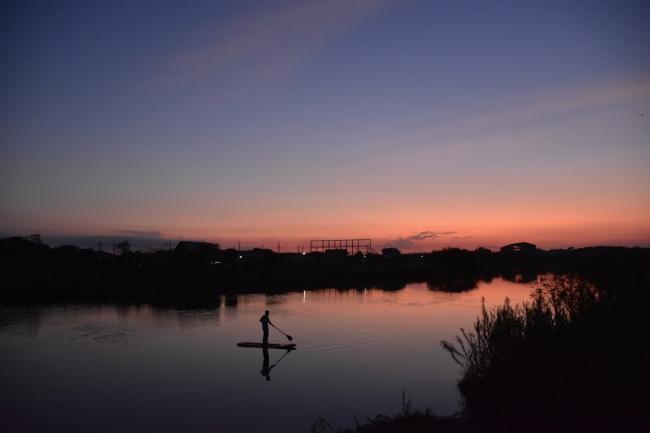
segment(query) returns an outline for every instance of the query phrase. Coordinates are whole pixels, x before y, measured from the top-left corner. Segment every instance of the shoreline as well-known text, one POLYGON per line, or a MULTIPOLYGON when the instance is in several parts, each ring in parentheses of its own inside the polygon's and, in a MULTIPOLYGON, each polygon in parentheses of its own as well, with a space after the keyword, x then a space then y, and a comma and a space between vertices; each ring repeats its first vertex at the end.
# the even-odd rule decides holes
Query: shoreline
POLYGON ((532 254, 506 254, 483 249, 473 250, 447 249, 426 254, 401 254, 394 256, 374 254, 348 256, 339 254, 332 256, 320 253, 299 254, 252 251, 247 258, 244 253, 233 258, 228 252, 219 250, 205 254, 182 254, 172 251, 150 253, 130 252, 115 256, 100 252, 72 247, 53 248, 18 238, 0 239, 0 282, 3 288, 0 303, 87 301, 103 300, 120 302, 132 300, 141 303, 155 298, 165 299, 184 298, 189 301, 204 302, 215 294, 274 293, 324 288, 353 289, 373 287, 384 290, 398 290, 408 283, 426 282, 430 289, 454 292, 472 290, 480 282, 499 277, 516 282, 534 282, 539 274, 574 273, 600 279, 621 269, 642 269, 650 267, 650 248, 594 247, 566 250, 536 251, 532 254))

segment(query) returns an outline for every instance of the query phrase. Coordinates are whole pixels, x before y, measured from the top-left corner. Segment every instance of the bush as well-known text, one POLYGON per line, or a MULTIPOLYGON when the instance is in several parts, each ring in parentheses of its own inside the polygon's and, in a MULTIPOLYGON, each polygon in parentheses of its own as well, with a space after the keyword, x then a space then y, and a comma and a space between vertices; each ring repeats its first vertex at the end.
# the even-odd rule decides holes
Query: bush
POLYGON ((520 430, 526 424, 528 431, 573 431, 587 429, 599 431, 614 431, 621 428, 621 422, 630 431, 648 422, 645 414, 647 373, 643 367, 648 351, 636 338, 625 319, 614 314, 618 310, 613 297, 607 296, 587 280, 573 275, 563 275, 541 279, 533 288, 530 301, 520 306, 512 306, 507 298, 502 306, 488 310, 483 303, 482 310, 471 331, 462 330, 455 342, 441 341, 442 346, 464 370, 458 386, 464 401, 466 414, 473 420, 490 429, 520 430))

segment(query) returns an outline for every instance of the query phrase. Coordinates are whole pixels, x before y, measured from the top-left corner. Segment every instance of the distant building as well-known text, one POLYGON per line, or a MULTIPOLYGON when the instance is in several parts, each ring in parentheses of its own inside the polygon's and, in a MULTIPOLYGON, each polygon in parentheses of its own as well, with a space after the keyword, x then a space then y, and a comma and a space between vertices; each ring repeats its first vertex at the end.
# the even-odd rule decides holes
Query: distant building
POLYGON ((382 248, 382 256, 387 257, 396 257, 400 256, 401 253, 399 249, 392 247, 382 248))
POLYGON ((241 253, 245 259, 259 261, 267 261, 273 258, 275 254, 272 250, 268 249, 260 248, 253 248, 253 250, 245 251, 241 253))
POLYGON ((535 253, 537 249, 536 245, 531 243, 525 242, 515 243, 511 244, 501 247, 500 252, 508 254, 530 254, 535 253))
POLYGON ((180 241, 175 248, 174 251, 178 253, 191 254, 207 254, 218 253, 220 249, 218 243, 214 243, 191 241, 180 241))

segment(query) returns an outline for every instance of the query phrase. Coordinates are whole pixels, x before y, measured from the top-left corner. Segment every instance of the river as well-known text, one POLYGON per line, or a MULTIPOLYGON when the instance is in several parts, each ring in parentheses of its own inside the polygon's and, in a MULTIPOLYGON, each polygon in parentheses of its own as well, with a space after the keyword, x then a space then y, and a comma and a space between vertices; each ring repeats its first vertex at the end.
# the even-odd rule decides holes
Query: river
MULTIPOLYGON (((474 289, 451 292, 422 283, 410 284, 396 291, 375 288, 310 290, 280 294, 252 294, 220 297, 215 307, 199 309, 104 305, 0 306, 0 383, 2 390, 0 413, 7 432, 127 432, 144 431, 167 432, 308 432, 312 422, 321 417, 334 426, 350 426, 370 415, 395 413, 401 409, 403 390, 416 407, 429 407, 437 414, 452 414, 461 407, 456 384, 461 371, 439 344, 441 339, 453 339, 461 327, 470 328, 479 313, 482 297, 488 306, 502 303, 506 295, 516 304, 529 298, 530 285, 497 278, 479 282, 474 289), (238 341, 261 341, 259 318, 267 308, 272 321, 295 339, 297 351, 270 350, 268 378, 263 375, 264 358, 262 349, 236 347, 238 341)), ((271 328, 270 342, 288 342, 283 335, 271 328)))

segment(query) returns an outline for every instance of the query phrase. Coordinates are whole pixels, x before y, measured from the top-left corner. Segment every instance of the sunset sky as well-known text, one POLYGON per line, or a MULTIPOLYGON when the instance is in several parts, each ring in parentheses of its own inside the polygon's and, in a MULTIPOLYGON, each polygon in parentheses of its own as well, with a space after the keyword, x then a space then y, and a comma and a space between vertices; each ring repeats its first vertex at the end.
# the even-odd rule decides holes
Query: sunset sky
POLYGON ((278 241, 289 250, 312 239, 372 238, 375 246, 391 245, 413 251, 452 246, 493 247, 526 239, 544 248, 589 245, 650 245, 650 1, 315 1, 156 1, 4 1, 0 7, 0 235, 136 235, 155 238, 212 240, 225 245, 276 246, 278 241))

